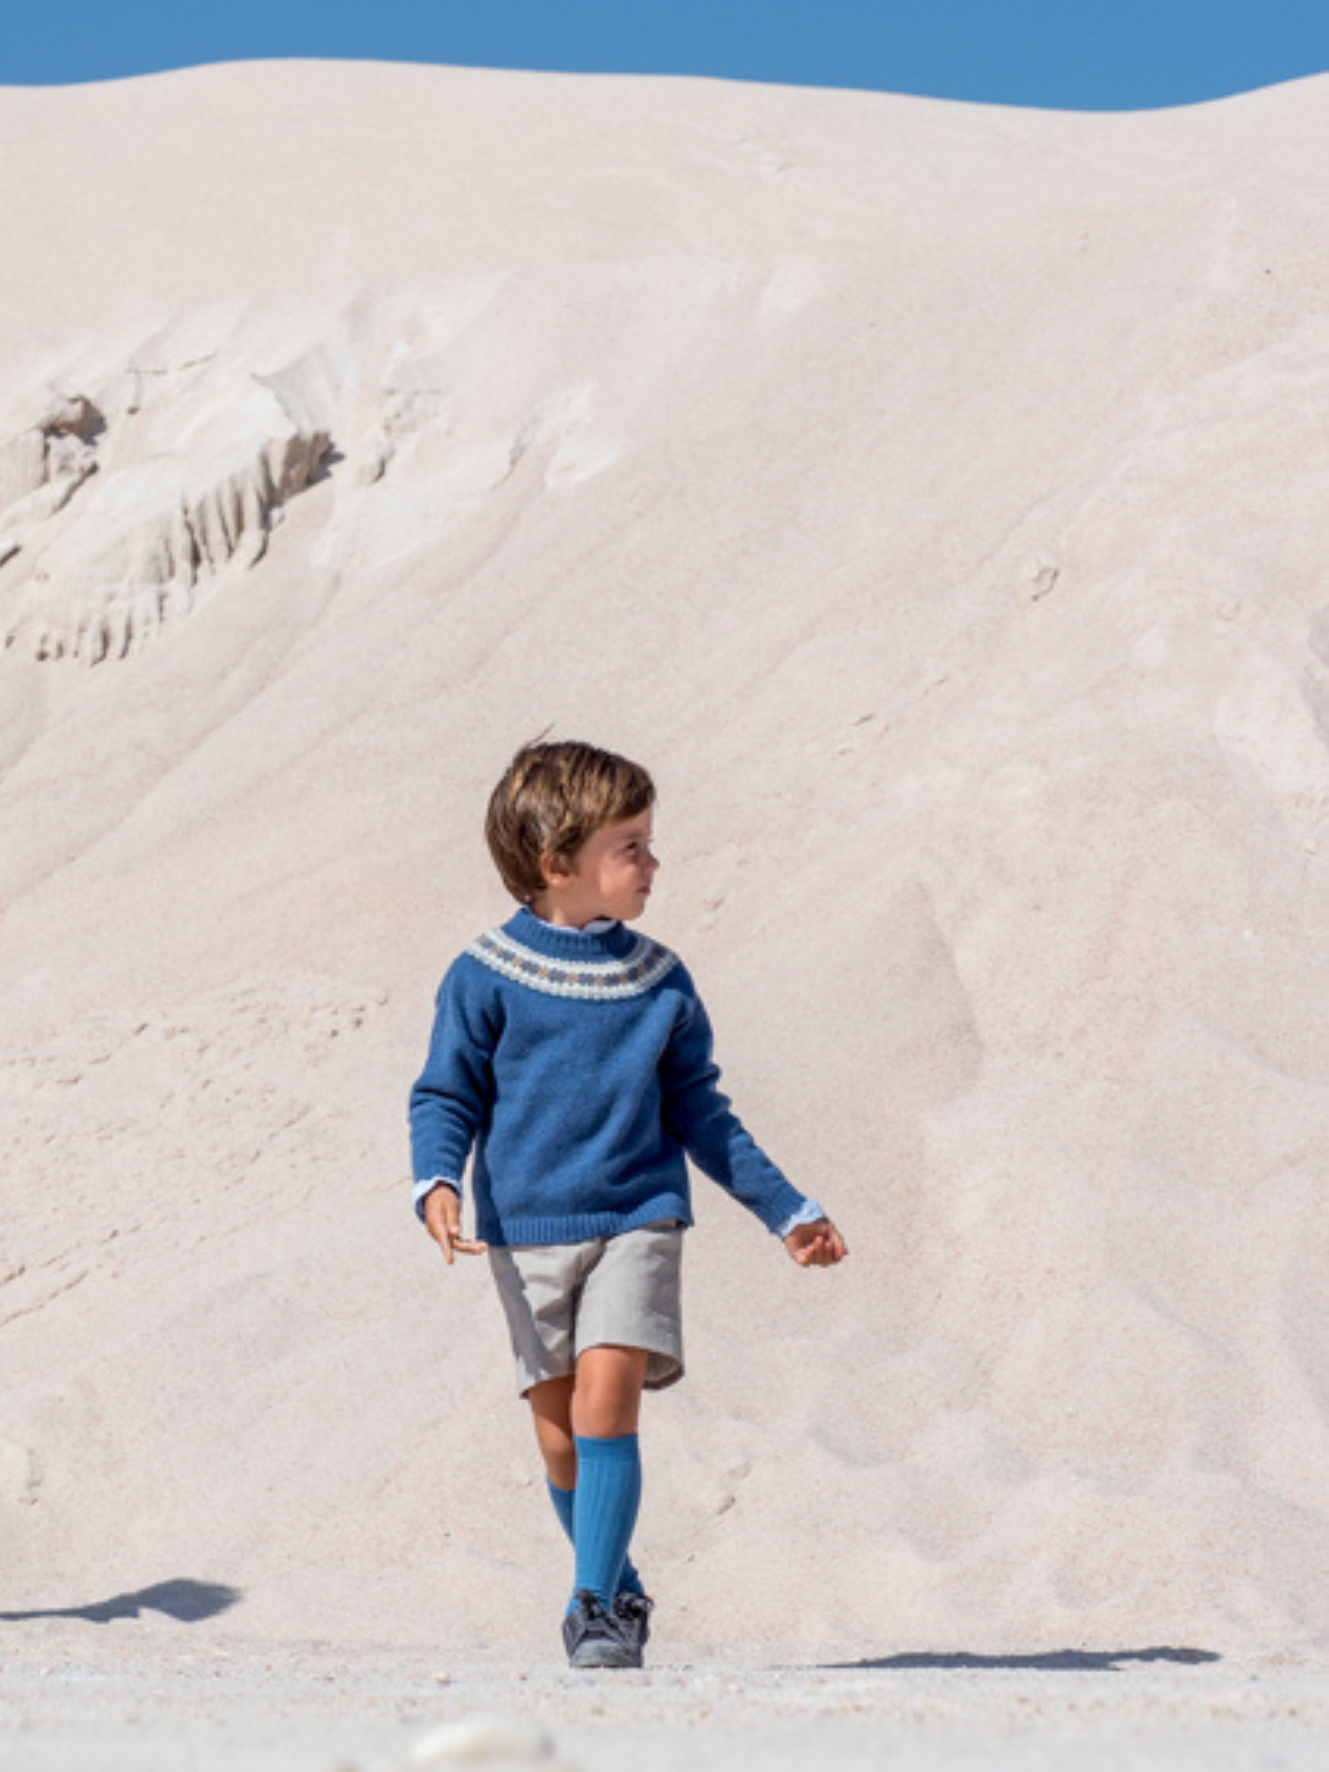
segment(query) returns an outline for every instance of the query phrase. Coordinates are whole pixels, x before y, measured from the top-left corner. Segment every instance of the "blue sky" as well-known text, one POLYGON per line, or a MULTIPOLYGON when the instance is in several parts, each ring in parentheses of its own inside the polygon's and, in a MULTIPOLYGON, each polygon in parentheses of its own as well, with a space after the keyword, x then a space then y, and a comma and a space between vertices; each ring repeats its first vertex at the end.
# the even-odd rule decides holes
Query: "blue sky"
POLYGON ((1329 0, 758 0, 118 0, 7 0, 0 38, 0 84, 53 84, 118 77, 207 62, 273 57, 344 57, 597 72, 695 74, 795 84, 861 87, 969 100, 1073 109, 1133 109, 1194 102, 1329 70, 1329 0))

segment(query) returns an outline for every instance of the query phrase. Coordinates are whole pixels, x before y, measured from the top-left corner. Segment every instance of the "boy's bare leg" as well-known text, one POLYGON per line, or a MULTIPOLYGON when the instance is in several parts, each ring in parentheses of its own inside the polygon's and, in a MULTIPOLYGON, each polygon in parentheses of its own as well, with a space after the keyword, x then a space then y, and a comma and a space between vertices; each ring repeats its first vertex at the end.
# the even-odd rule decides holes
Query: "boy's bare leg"
POLYGON ((571 1408, 572 1431, 581 1436, 610 1437, 637 1432, 641 1399, 650 1357, 646 1350, 604 1344, 584 1350, 578 1358, 571 1408))
POLYGON ((586 1350, 579 1356, 576 1375, 539 1382, 527 1392, 538 1444, 549 1480, 561 1490, 575 1490, 577 1469, 574 1433, 604 1438, 638 1431, 641 1397, 650 1357, 646 1350, 600 1345, 586 1350))
POLYGON ((570 1375, 541 1382, 527 1391, 537 1440, 549 1481, 559 1490, 572 1491, 576 1487, 577 1464, 572 1422, 572 1405, 575 1377, 570 1375))

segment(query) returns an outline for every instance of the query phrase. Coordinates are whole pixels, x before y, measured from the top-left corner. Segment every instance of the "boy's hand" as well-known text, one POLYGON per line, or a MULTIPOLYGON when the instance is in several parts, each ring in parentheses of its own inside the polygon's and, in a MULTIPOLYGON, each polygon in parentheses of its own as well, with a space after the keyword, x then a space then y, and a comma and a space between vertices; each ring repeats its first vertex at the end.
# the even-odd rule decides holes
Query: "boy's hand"
POLYGON ((793 1260, 802 1266, 827 1266, 836 1264, 846 1256, 848 1252, 844 1239, 829 1218, 822 1218, 811 1223, 797 1227, 784 1238, 785 1247, 793 1260))
POLYGON ((455 1253, 476 1254, 485 1252, 488 1246, 483 1241, 464 1239, 461 1233, 461 1211, 459 1197, 453 1188, 445 1184, 439 1184, 427 1195, 424 1204, 424 1222, 429 1233, 439 1245, 447 1262, 452 1265, 455 1253))

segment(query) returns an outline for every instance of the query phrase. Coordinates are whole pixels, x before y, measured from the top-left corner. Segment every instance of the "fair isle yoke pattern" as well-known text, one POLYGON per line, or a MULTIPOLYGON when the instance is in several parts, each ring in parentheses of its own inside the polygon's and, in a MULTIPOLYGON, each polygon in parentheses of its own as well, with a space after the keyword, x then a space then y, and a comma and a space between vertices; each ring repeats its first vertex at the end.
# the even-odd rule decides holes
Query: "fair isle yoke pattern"
POLYGON ((638 937, 631 951, 623 958, 598 961, 563 961, 532 951, 508 935, 502 927, 490 928, 469 945, 466 952, 506 978, 554 996, 603 1001, 621 1000, 646 993, 679 962, 675 953, 647 937, 638 937))

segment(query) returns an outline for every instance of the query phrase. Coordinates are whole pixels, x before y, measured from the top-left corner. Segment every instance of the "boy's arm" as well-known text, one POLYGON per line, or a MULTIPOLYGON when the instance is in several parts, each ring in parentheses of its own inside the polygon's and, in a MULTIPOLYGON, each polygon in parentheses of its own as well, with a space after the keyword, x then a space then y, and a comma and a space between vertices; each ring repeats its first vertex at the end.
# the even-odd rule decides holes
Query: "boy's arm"
POLYGON ((460 961, 448 973, 440 987, 428 1058, 410 1094, 409 1115, 414 1180, 413 1195, 415 1210, 451 1262, 453 1246, 472 1253, 484 1245, 467 1243, 460 1235, 461 1180, 474 1138, 492 1099, 492 1056, 497 1034, 497 1018, 478 993, 460 961))
POLYGON ((791 1256, 802 1265, 829 1265, 846 1253, 842 1238, 815 1203, 795 1189, 742 1125, 719 1086, 719 1070, 713 1058, 713 1041, 708 1015, 683 967, 678 968, 686 998, 661 1066, 666 1125, 701 1169, 782 1238, 791 1256))

